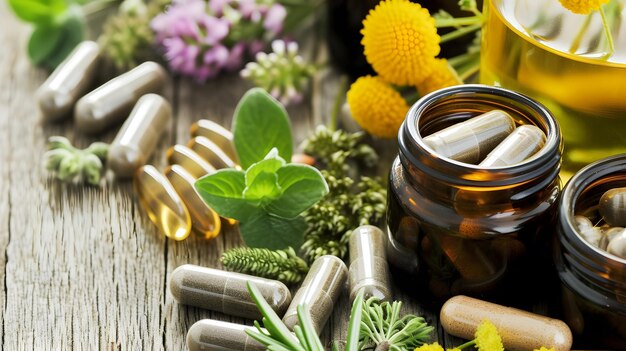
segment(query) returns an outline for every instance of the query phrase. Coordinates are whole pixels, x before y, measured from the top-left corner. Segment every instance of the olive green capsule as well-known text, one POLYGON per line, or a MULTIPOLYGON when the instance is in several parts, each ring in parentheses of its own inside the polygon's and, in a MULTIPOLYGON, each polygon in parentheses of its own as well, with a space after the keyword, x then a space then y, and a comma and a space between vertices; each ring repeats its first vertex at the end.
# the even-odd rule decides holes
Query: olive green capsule
POLYGON ((37 91, 36 98, 38 104, 44 120, 49 121, 59 120, 70 115, 75 103, 88 91, 94 81, 99 60, 100 49, 97 43, 90 41, 83 41, 75 48, 65 60, 61 63, 41 86, 37 91))
POLYGON ((517 128, 503 141, 494 149, 487 156, 480 164, 480 166, 491 167, 502 167, 515 165, 521 163, 535 154, 542 148, 546 141, 546 137, 543 131, 539 128, 533 125, 524 125, 517 128))
POLYGON ((317 334, 320 334, 332 312, 344 288, 348 272, 346 267, 342 260, 335 256, 326 255, 318 258, 314 261, 300 288, 297 292, 287 310, 283 319, 284 323, 291 331, 298 322, 297 309, 298 305, 306 305, 309 313, 310 313, 313 326, 317 334))
POLYGON ((192 137, 201 136, 205 137, 213 142, 229 156, 232 160, 237 161, 238 157, 233 144, 233 135, 231 132, 220 125, 212 121, 204 119, 202 119, 191 125, 190 132, 192 137))
POLYGON ((203 319, 193 324, 189 330, 186 337, 187 346, 190 351, 208 351, 212 350, 225 351, 264 351, 266 348, 246 333, 246 330, 257 331, 256 327, 208 319, 203 319))
POLYGON ((211 173, 215 172, 215 168, 194 151, 184 145, 177 144, 168 149, 166 154, 168 163, 171 165, 177 164, 181 166, 195 178, 199 178, 211 173))
POLYGON ((290 291, 282 282, 244 274, 186 264, 179 267, 172 273, 170 281, 170 290, 175 299, 180 303, 250 319, 260 319, 262 316, 247 289, 247 282, 253 282, 268 303, 277 314, 282 314, 290 303, 291 299, 290 291))
POLYGON ((170 105, 165 99, 158 95, 154 94, 148 94, 141 97, 137 103, 110 146, 107 158, 108 167, 120 178, 131 177, 138 168, 145 164, 152 153, 161 135, 165 129, 171 118, 172 113, 170 105))
POLYGON ((76 103, 74 116, 77 128, 86 133, 98 133, 124 120, 140 97, 149 93, 157 93, 164 85, 166 78, 166 73, 160 65, 154 62, 145 62, 135 68, 109 81, 83 97, 76 103))
POLYGON ((622 188, 617 188, 606 191, 601 197, 599 205, 599 211, 607 224, 614 227, 626 227, 626 187, 622 188))
POLYGON ((231 158, 226 155, 226 153, 210 140, 205 137, 201 136, 197 136, 189 141, 188 146, 217 169, 228 168, 233 168, 237 165, 231 158))
POLYGON ((385 237, 383 233, 379 228, 369 225, 361 226, 354 230, 350 236, 349 243, 349 255, 350 257, 349 276, 350 298, 353 302, 359 291, 364 290, 365 298, 375 297, 381 300, 390 300, 392 296, 390 289, 390 275, 387 262, 385 237))
POLYGON ((483 159, 501 142, 515 129, 515 123, 512 117, 504 111, 498 110, 493 110, 463 122, 455 124, 449 127, 428 136, 423 139, 427 146, 433 150, 437 155, 458 161, 472 164, 476 164, 483 159))

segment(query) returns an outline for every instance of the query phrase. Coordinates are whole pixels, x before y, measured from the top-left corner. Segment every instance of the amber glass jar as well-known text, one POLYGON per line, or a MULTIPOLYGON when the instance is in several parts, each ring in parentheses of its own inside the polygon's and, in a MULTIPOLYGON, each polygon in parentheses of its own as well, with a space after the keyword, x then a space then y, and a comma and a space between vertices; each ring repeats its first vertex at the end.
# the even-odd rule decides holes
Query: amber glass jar
POLYGON ((453 295, 462 294, 518 305, 520 301, 526 301, 538 290, 536 285, 545 280, 551 264, 549 245, 554 232, 558 197, 560 189, 561 133, 552 115, 541 105, 526 96, 504 89, 479 85, 464 85, 436 91, 422 98, 410 109, 399 133, 399 155, 394 162, 390 173, 388 206, 389 260, 397 281, 409 282, 415 293, 426 295, 423 300, 439 303, 453 295), (542 129, 547 137, 545 145, 536 155, 520 164, 508 167, 486 168, 459 162, 435 155, 421 139, 450 125, 495 109, 504 110, 512 116, 518 125, 532 124, 542 129))
POLYGON ((615 350, 626 350, 626 260, 610 254, 589 244, 579 236, 575 228, 574 215, 583 215, 589 217, 593 223, 599 223, 601 219, 598 213, 598 202, 603 193, 609 189, 626 186, 626 153, 599 161, 582 169, 566 185, 560 203, 558 234, 558 245, 555 245, 555 261, 562 287, 562 298, 564 319, 569 325, 580 347, 591 347, 595 349, 605 347, 615 350))

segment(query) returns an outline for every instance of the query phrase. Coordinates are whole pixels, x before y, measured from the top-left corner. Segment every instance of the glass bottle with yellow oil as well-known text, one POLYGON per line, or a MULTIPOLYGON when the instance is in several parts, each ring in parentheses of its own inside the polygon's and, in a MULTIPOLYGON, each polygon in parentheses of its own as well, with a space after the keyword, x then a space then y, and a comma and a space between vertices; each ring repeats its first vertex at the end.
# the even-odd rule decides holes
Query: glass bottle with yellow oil
POLYGON ((589 15, 575 14, 566 9, 556 0, 490 0, 485 2, 486 25, 483 33, 480 83, 504 87, 530 95, 545 105, 556 117, 560 125, 565 143, 562 178, 567 179, 575 171, 592 162, 604 157, 626 151, 626 43, 626 25, 622 25, 626 16, 622 14, 624 0, 613 0, 604 6, 605 18, 616 48, 611 51, 601 15, 597 10, 589 15))

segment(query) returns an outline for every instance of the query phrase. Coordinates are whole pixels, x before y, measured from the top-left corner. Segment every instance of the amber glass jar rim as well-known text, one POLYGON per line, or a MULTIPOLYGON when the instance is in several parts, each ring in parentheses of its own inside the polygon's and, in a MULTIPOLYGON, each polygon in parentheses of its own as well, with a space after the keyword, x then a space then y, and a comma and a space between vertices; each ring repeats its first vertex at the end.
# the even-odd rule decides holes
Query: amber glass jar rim
POLYGON ((574 243, 578 249, 587 254, 595 254, 619 263, 626 269, 626 259, 613 255, 592 245, 586 241, 579 235, 575 225, 575 205, 582 192, 595 182, 614 173, 626 171, 626 154, 621 154, 597 161, 585 167, 575 174, 564 187, 560 201, 559 222, 562 228, 562 232, 570 242, 574 243))
POLYGON ((562 141, 560 129, 557 122, 550 112, 543 105, 527 96, 504 88, 475 84, 465 84, 442 89, 431 93, 418 100, 409 110, 399 132, 398 140, 402 156, 422 171, 436 178, 442 178, 454 184, 473 186, 502 186, 526 182, 544 176, 548 173, 556 176, 560 169, 562 141), (539 127, 545 131, 547 135, 546 143, 537 154, 525 161, 512 166, 498 167, 484 167, 477 165, 460 162, 444 157, 433 157, 431 149, 424 143, 419 128, 421 116, 439 102, 456 96, 467 98, 469 94, 480 94, 483 98, 490 95, 500 98, 509 99, 533 111, 542 119, 539 127), (466 175, 479 173, 488 176, 478 179, 474 179, 466 175), (420 156, 428 155, 429 160, 428 164, 420 161, 420 156))

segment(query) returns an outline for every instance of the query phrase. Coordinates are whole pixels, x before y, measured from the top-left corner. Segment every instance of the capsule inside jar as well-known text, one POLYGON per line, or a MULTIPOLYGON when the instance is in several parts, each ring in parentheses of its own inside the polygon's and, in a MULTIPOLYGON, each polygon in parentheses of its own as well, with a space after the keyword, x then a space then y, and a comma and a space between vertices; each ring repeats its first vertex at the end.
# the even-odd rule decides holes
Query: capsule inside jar
POLYGON ((541 129, 533 125, 523 125, 518 127, 489 153, 485 159, 479 163, 480 166, 489 167, 500 167, 516 165, 531 157, 538 152, 545 143, 546 137, 541 129))

